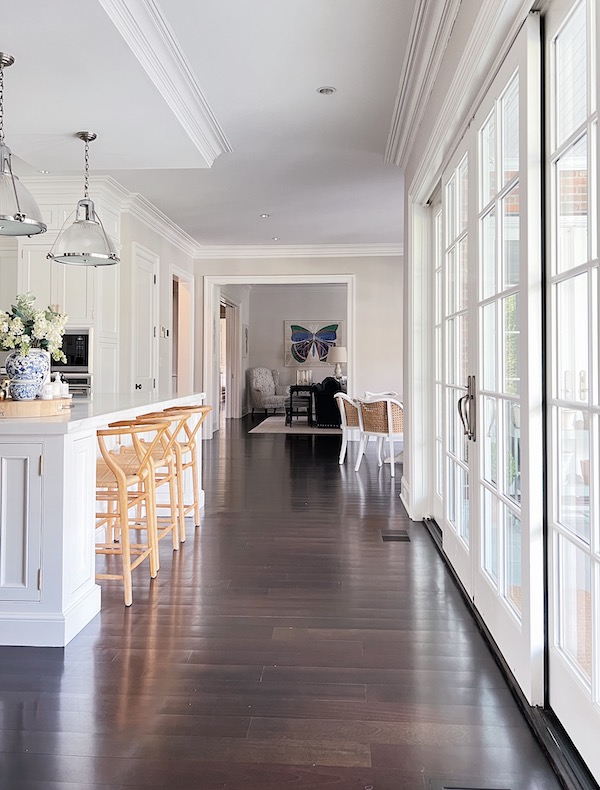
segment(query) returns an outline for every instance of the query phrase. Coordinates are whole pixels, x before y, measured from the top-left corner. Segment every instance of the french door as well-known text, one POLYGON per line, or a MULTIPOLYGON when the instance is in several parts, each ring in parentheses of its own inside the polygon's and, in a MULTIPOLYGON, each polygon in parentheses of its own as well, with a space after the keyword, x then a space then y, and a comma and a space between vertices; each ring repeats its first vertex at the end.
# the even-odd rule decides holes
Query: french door
POLYGON ((547 392, 549 427, 548 457, 549 589, 549 702, 595 776, 600 781, 600 752, 598 748, 600 728, 600 404, 598 311, 600 303, 600 278, 598 260, 598 94, 597 61, 599 34, 596 3, 591 0, 559 0, 551 5, 546 22, 547 125, 548 257, 547 294, 549 369, 547 392))
POLYGON ((542 450, 542 410, 540 214, 539 19, 530 15, 491 84, 442 178, 441 205, 434 218, 435 264, 436 493, 434 511, 443 533, 443 547, 464 587, 481 614, 527 698, 535 705, 543 702, 543 492, 541 484, 542 450))

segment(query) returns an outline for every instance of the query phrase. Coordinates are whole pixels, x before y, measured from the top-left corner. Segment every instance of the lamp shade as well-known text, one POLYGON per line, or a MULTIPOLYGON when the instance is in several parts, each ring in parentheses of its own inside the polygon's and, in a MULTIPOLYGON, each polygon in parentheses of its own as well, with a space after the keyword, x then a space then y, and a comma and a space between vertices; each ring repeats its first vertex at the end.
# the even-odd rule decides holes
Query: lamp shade
POLYGON ((89 143, 96 139, 96 133, 91 131, 78 131, 75 136, 85 142, 85 167, 84 198, 78 201, 75 213, 75 220, 70 227, 61 230, 46 258, 62 263, 83 266, 99 266, 117 264, 119 259, 99 217, 96 213, 93 201, 89 197, 89 143))
POLYGON ((33 197, 13 173, 11 161, 11 151, 5 143, 4 128, 4 69, 11 66, 14 62, 14 57, 8 53, 0 52, 0 236, 30 236, 45 232, 48 226, 42 221, 41 212, 33 197))
POLYGON ((338 346, 333 346, 329 351, 327 357, 327 362, 332 364, 341 363, 347 363, 347 351, 346 347, 338 346))
POLYGON ((105 231, 95 212, 93 203, 89 198, 78 202, 76 219, 70 226, 60 233, 47 257, 61 263, 88 266, 95 266, 110 265, 117 263, 119 259, 108 236, 105 231), (80 217, 80 210, 83 211, 83 218, 80 217))
POLYGON ((47 226, 42 220, 41 212, 32 195, 12 172, 10 149, 5 145, 0 144, 0 236, 31 236, 46 232, 47 226))

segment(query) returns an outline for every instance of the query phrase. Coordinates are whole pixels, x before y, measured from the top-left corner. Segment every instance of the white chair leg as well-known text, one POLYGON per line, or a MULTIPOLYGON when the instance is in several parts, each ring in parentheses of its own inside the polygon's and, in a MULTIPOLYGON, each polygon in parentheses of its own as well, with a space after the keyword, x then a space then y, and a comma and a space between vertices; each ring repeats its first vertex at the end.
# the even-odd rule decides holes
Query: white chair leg
POLYGON ((381 467, 383 463, 382 451, 383 447, 384 439, 383 437, 378 437, 377 440, 377 448, 378 466, 381 467))
POLYGON ((395 477, 395 452, 394 441, 390 436, 389 443, 390 456, 391 478, 395 477))
POLYGON ((339 464, 343 464, 345 458, 347 447, 348 439, 346 430, 343 430, 341 448, 339 458, 339 464))
POLYGON ((365 443, 366 437, 361 435, 359 446, 358 456, 355 467, 355 472, 358 472, 365 449, 365 443))

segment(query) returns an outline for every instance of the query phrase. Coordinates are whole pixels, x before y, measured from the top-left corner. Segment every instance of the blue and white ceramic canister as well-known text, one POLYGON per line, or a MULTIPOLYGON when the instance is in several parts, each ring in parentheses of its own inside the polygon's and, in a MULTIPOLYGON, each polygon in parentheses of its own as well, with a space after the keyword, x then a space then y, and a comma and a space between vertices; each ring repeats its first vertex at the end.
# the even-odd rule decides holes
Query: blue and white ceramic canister
POLYGON ((22 355, 17 351, 13 351, 8 354, 5 363, 6 373, 11 382, 10 389, 13 399, 18 400, 35 398, 39 393, 44 382, 49 372, 50 364, 49 354, 41 349, 31 349, 27 354, 22 355), (13 383, 24 382, 24 387, 13 387, 13 383), (35 390, 33 395, 29 394, 35 383, 35 390), (20 396, 15 393, 28 393, 20 396))
POLYGON ((9 393, 13 400, 31 400, 35 399, 39 388, 39 382, 34 379, 12 379, 9 384, 9 393))

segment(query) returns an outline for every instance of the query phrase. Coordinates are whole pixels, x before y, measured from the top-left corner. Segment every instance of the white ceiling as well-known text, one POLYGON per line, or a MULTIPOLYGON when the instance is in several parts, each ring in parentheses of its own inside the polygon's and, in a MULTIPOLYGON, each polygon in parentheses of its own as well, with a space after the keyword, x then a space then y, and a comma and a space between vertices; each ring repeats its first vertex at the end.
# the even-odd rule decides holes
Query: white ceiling
POLYGON ((5 71, 5 140, 18 158, 15 170, 23 176, 45 168, 53 175, 72 175, 82 171, 83 144, 72 136, 79 129, 93 129, 99 136, 90 148, 93 174, 110 174, 129 191, 141 194, 202 245, 402 245, 403 179, 400 169, 384 160, 416 0, 159 0, 30 0, 26 3, 3 3, 0 49, 15 55, 15 65, 5 71), (316 92, 323 85, 335 86, 337 92, 327 97, 316 92))

